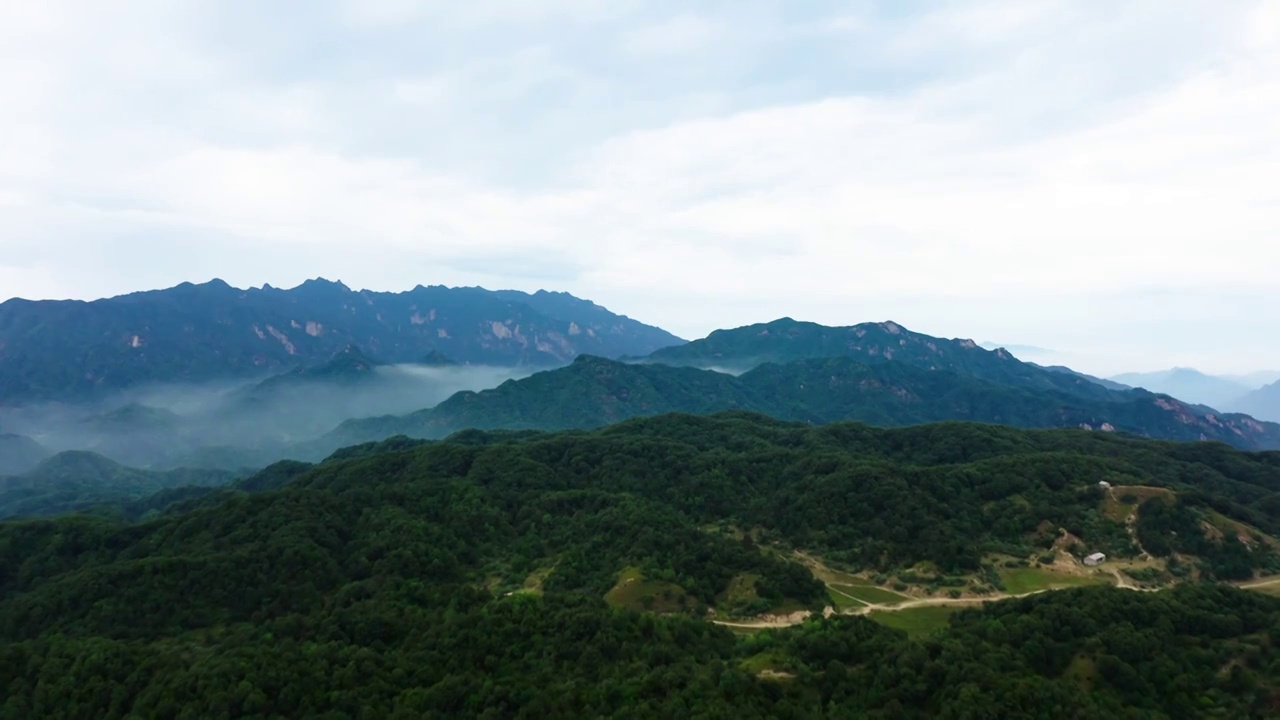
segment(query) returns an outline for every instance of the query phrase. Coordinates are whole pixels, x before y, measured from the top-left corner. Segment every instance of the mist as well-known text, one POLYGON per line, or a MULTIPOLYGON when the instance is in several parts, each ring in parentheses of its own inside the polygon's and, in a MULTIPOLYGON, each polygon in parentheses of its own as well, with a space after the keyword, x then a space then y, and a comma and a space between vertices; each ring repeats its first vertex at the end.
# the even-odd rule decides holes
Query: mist
POLYGON ((9 435, 7 442, 0 442, 0 465, 7 475, 25 471, 49 455, 68 450, 89 450, 129 466, 153 469, 192 467, 235 469, 259 467, 296 454, 295 447, 329 433, 346 419, 411 412, 435 406, 458 391, 480 391, 531 374, 532 370, 475 366, 431 366, 406 364, 381 366, 358 378, 304 379, 288 374, 222 383, 147 385, 88 403, 47 403, 16 407, 0 407, 0 433, 9 435), (38 452, 25 439, 38 443, 38 452))

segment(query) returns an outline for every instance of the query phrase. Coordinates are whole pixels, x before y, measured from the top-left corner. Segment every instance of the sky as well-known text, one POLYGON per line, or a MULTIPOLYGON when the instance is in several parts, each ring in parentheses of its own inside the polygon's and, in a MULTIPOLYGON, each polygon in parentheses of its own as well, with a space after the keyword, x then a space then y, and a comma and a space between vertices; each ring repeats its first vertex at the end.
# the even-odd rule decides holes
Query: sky
POLYGON ((1266 0, 1025 0, 956 2, 572 0, 120 0, 0 1, 0 297, 89 299, 219 277, 236 286, 291 286, 317 276, 380 291, 432 284, 563 290, 686 337, 785 316, 835 325, 887 320, 933 335, 1047 348, 1051 359, 1099 374, 1189 365, 1214 373, 1280 367, 1280 1, 1266 0))

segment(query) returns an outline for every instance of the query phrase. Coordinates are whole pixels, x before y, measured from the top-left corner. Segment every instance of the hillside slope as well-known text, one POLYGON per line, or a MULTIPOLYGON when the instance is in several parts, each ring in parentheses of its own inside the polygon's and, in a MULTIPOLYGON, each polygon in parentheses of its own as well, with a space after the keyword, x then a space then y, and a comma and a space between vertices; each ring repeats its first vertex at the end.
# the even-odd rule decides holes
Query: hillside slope
POLYGON ((192 381, 247 377, 322 362, 353 343, 386 363, 415 362, 434 352, 468 365, 547 366, 562 364, 581 353, 615 356, 642 354, 682 342, 670 334, 565 294, 498 292, 477 288, 418 287, 403 293, 353 291, 342 284, 315 279, 290 290, 268 287, 240 290, 218 280, 88 302, 10 300, 0 305, 0 403, 86 396, 149 382, 192 381))

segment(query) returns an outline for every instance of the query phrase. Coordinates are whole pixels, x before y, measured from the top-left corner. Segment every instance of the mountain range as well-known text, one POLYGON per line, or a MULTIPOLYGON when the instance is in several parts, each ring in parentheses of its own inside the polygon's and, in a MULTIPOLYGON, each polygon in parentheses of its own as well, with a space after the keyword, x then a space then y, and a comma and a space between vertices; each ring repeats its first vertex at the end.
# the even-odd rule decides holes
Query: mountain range
POLYGON ((1191 368, 1178 367, 1163 371, 1140 373, 1130 373, 1114 376, 1111 380, 1231 412, 1247 414, 1266 421, 1280 422, 1280 372, 1259 372, 1237 376, 1220 376, 1210 375, 1191 368))
POLYGON ((89 332, 66 319, 85 316, 100 339, 126 326, 153 328, 124 344, 132 357, 69 393, 90 395, 86 401, 0 407, 0 423, 13 436, 0 445, 0 465, 21 472, 55 451, 88 450, 152 472, 187 466, 239 471, 289 457, 313 462, 344 446, 399 435, 436 439, 464 429, 590 429, 633 417, 675 412, 705 414, 738 409, 813 424, 853 419, 887 427, 962 419, 1030 428, 1071 427, 1181 441, 1216 440, 1244 449, 1280 449, 1280 426, 1060 367, 1023 362, 1005 348, 919 334, 889 320, 834 328, 788 318, 716 332, 690 343, 566 294, 419 287, 405 294, 354 292, 339 283, 312 280, 293 290, 236 290, 216 281, 88 303, 6 303, 0 307, 0 337, 13 337, 36 316, 53 313, 23 344, 0 343, 0 367, 17 362, 32 373, 3 374, 1 384, 29 402, 39 386, 60 397, 58 379, 77 366, 106 367, 122 357, 93 344, 70 347, 89 332), (175 385, 176 390, 149 394, 127 386, 219 377, 223 385, 175 385), (56 349, 72 361, 27 361, 56 349), (92 399, 110 388, 116 401, 92 399))
POLYGON ((347 421, 321 442, 313 454, 350 444, 401 434, 416 437, 441 437, 465 428, 556 429, 597 427, 627 418, 671 412, 706 413, 737 408, 814 424, 853 419, 889 427, 949 420, 969 420, 1031 428, 1076 427, 1176 440, 1216 440, 1247 449, 1280 449, 1280 426, 1189 404, 1142 390, 1117 390, 1086 377, 1021 362, 1004 350, 987 351, 966 340, 945 340, 913 333, 893 322, 835 328, 783 319, 775 322, 716 332, 705 339, 658 351, 633 363, 583 356, 568 367, 542 372, 483 391, 459 393, 433 408, 405 415, 347 421), (752 368, 738 376, 703 368, 752 368))
POLYGON ((418 287, 402 293, 355 291, 341 283, 317 279, 288 290, 267 286, 242 290, 217 280, 87 302, 10 300, 0 305, 0 405, 59 399, 84 399, 148 383, 192 382, 260 377, 295 367, 323 362, 351 344, 386 363, 414 363, 430 357, 468 365, 548 367, 564 364, 583 352, 610 357, 641 354, 682 342, 679 338, 565 293, 494 291, 478 288, 418 287))
POLYGON ((1191 368, 1176 367, 1164 371, 1137 373, 1128 373, 1112 376, 1110 380, 1133 387, 1140 387, 1150 391, 1170 395, 1184 400, 1225 410, 1234 409, 1234 403, 1253 389, 1247 384, 1227 378, 1207 374, 1191 368))
POLYGON ((1280 422, 1280 380, 1253 391, 1233 402, 1233 408, 1241 412, 1251 414, 1261 419, 1280 422))

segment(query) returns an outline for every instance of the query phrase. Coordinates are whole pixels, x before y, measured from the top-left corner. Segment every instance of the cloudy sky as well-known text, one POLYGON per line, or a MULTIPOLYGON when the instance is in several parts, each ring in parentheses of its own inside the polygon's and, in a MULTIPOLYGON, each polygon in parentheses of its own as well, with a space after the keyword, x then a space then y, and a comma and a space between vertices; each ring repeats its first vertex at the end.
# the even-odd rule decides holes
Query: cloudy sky
POLYGON ((291 286, 316 275, 382 291, 432 284, 566 290, 692 339, 720 328, 788 316, 831 324, 891 319, 928 334, 1051 348, 1086 371, 1107 372, 1189 365, 1223 373, 1280 366, 1280 2, 1264 0, 1028 0, 957 2, 570 0, 0 1, 0 297, 92 298, 219 277, 235 285, 291 286))

